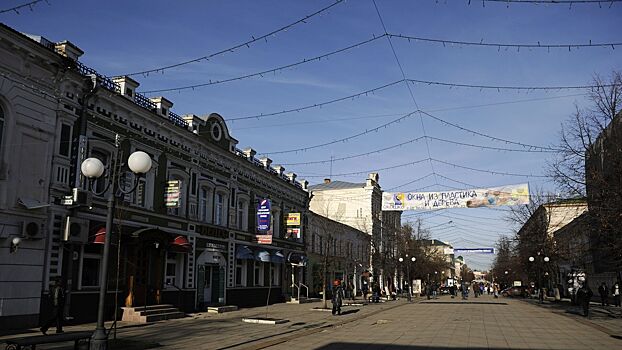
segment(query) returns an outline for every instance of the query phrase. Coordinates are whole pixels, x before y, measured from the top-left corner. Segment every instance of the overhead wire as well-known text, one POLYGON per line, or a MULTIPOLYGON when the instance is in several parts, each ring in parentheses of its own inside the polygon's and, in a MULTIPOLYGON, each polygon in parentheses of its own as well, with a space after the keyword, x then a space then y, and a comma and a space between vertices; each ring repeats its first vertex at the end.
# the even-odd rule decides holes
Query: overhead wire
MULTIPOLYGON (((391 50, 406 86, 413 103, 417 110, 420 110, 419 106, 417 102, 411 87, 408 83, 406 79, 406 75, 403 68, 399 58, 394 47, 390 36, 388 36, 388 32, 381 14, 375 0, 372 0, 375 9, 385 34, 391 50)), ((433 174, 435 183, 439 183, 436 177, 436 172, 433 164, 430 160, 429 164, 433 174)), ((427 136, 424 123, 420 111, 419 114, 423 135, 427 136)), ((426 148, 427 152, 429 158, 431 158, 431 154, 428 140, 425 139, 426 148)))
POLYGON ((324 58, 330 57, 330 56, 354 49, 377 40, 385 36, 383 33, 382 35, 373 37, 339 49, 307 59, 265 70, 236 77, 219 80, 209 80, 209 82, 182 86, 144 91, 141 93, 148 94, 173 91, 180 92, 184 90, 194 90, 198 88, 215 85, 252 78, 257 76, 262 77, 271 73, 275 74, 278 72, 312 62, 319 61, 324 58))
POLYGON ((27 7, 32 11, 34 10, 34 6, 40 3, 45 1, 49 6, 50 4, 48 0, 35 0, 29 2, 18 5, 13 7, 0 10, 0 14, 6 13, 9 12, 14 12, 19 15, 20 14, 19 10, 27 7))
POLYGON ((306 21, 325 12, 344 1, 345 0, 334 0, 336 1, 320 9, 293 22, 269 32, 269 33, 256 37, 251 35, 252 39, 232 46, 228 48, 207 55, 177 63, 140 71, 123 74, 125 76, 130 76, 141 75, 146 76, 151 73, 163 73, 164 71, 193 63, 211 59, 212 58, 221 55, 225 53, 232 52, 237 49, 246 47, 250 49, 250 45, 260 41, 267 41, 268 38, 302 23, 307 23, 306 21))
POLYGON ((446 47, 446 45, 473 46, 496 47, 499 51, 503 48, 516 48, 519 52, 521 48, 533 49, 538 48, 550 50, 561 48, 571 50, 571 48, 602 47, 615 49, 616 46, 621 46, 622 42, 612 42, 600 43, 592 42, 591 40, 587 43, 550 44, 542 43, 539 41, 535 44, 503 43, 494 43, 484 42, 483 39, 478 42, 474 41, 464 41, 440 39, 436 39, 432 38, 406 35, 387 33, 388 37, 403 39, 410 41, 439 43, 446 47))

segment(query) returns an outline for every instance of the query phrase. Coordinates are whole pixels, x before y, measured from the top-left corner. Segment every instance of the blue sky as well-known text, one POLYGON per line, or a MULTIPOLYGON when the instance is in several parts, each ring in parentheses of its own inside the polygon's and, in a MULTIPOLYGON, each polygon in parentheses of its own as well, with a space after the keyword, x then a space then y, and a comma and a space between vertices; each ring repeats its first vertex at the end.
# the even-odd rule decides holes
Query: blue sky
MULTIPOLYGON (((295 21, 332 3, 328 1, 71 1, 49 0, 19 12, 0 14, 0 21, 22 32, 41 35, 53 41, 70 40, 86 52, 81 61, 106 75, 115 75, 155 68, 202 56, 230 47, 295 21)), ((621 42, 619 27, 622 10, 621 4, 541 5, 509 4, 462 0, 376 1, 389 33, 448 40, 538 44, 621 42)), ((179 114, 219 112, 225 119, 298 108, 354 94, 403 79, 386 37, 358 48, 274 74, 186 91, 164 93, 174 104, 173 110, 179 114)), ((488 85, 549 86, 590 84, 595 73, 606 77, 613 70, 622 70, 622 48, 525 49, 448 45, 393 39, 394 48, 407 78, 445 82, 488 85)), ((136 76, 143 91, 175 87, 225 79, 269 69, 317 56, 385 33, 371 0, 338 3, 330 10, 263 41, 204 61, 146 76, 136 76)), ((525 92, 453 88, 415 84, 411 86, 418 107, 442 119, 488 135, 529 144, 549 146, 557 142, 560 125, 576 108, 590 106, 581 90, 525 92)), ((266 118, 229 122, 230 131, 239 141, 240 148, 251 146, 261 153, 307 147, 353 135, 388 122, 417 108, 403 83, 358 98, 311 109, 266 118)), ((417 142, 378 154, 333 163, 332 175, 388 167, 431 157, 435 159, 479 169, 522 174, 542 174, 550 154, 486 150, 430 140, 417 142)), ((415 116, 352 140, 305 152, 270 155, 275 164, 323 160, 372 151, 425 135, 434 137, 487 146, 519 148, 444 125, 431 118, 415 116)), ((427 227, 454 221, 433 229, 434 236, 458 247, 492 246, 500 234, 510 234, 512 229, 504 220, 504 210, 466 209, 407 216, 408 220, 423 216, 427 227)), ((482 187, 527 182, 533 187, 556 190, 548 179, 510 176, 471 171, 436 162, 427 162, 380 172, 380 183, 385 190, 434 172, 465 183, 482 187)), ((285 166, 315 184, 332 172, 329 164, 285 166)), ((431 176, 398 190, 444 190, 444 186, 466 187, 440 176, 431 176)), ((488 268, 492 256, 466 255, 467 264, 477 268, 488 268)), ((331 177, 343 181, 363 182, 365 174, 331 177)), ((19 0, 3 1, 2 9, 21 4, 19 0)))

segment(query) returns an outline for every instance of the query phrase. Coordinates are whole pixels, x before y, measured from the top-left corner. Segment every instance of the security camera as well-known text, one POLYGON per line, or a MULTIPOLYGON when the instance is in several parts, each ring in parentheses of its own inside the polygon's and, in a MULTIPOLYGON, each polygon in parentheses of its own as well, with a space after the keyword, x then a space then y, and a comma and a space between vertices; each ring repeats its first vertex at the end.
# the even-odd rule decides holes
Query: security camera
POLYGON ((10 251, 10 253, 14 253, 16 252, 18 248, 20 243, 21 243, 21 238, 19 237, 14 237, 11 242, 10 251))

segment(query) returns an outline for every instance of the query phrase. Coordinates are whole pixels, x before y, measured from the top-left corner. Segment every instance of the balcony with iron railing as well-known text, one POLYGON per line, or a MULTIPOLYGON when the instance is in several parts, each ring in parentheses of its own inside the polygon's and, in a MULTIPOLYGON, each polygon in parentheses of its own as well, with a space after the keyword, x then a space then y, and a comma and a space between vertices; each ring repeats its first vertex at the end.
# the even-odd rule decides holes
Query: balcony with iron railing
MULTIPOLYGON (((95 75, 100 85, 104 88, 112 92, 119 94, 121 93, 121 89, 119 85, 110 78, 102 75, 93 69, 85 65, 78 61, 75 61, 77 70, 81 75, 88 76, 95 75)), ((154 113, 158 110, 156 104, 143 94, 135 93, 132 101, 137 105, 154 113)), ((169 111, 168 116, 168 120, 175 125, 188 130, 188 122, 183 119, 182 117, 175 113, 169 111)))

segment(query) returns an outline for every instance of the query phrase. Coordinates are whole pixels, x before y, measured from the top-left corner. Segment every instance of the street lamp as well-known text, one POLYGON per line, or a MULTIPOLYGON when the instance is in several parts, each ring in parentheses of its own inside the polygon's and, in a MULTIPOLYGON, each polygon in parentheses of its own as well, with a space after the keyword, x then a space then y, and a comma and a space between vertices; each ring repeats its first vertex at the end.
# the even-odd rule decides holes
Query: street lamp
MULTIPOLYGON (((544 295, 542 289, 541 274, 542 264, 539 259, 536 267, 537 269, 538 288, 539 302, 542 303, 544 295)), ((548 256, 544 256, 542 260, 543 263, 547 263, 551 260, 548 256)), ((529 262, 534 263, 536 259, 532 256, 530 256, 529 258, 529 262)), ((538 252, 537 255, 540 256, 540 252, 538 252)))
POLYGON ((110 189, 107 200, 107 212, 102 259, 98 308, 97 324, 90 343, 90 350, 107 350, 108 338, 104 324, 104 313, 107 284, 108 261, 110 245, 110 239, 113 223, 113 216, 115 205, 115 200, 135 191, 139 183, 140 177, 149 171, 152 165, 152 161, 150 157, 147 153, 140 151, 134 152, 128 157, 127 165, 132 172, 136 175, 133 184, 130 189, 126 189, 121 183, 121 179, 120 175, 121 167, 122 153, 120 149, 120 137, 117 133, 115 136, 115 150, 107 178, 107 183, 103 190, 97 192, 92 186, 94 180, 101 177, 104 173, 105 168, 103 163, 98 158, 88 158, 83 161, 81 165, 81 172, 88 180, 88 186, 90 191, 97 195, 102 195, 110 189))
MULTIPOLYGON (((411 284, 410 271, 410 264, 407 264, 407 284, 406 284, 408 287, 408 294, 409 302, 411 299, 411 294, 412 288, 411 284)), ((401 257, 397 260, 401 263, 405 262, 404 261, 404 258, 401 257)), ((411 257, 411 261, 413 264, 416 260, 416 258, 415 257, 411 257)), ((405 256, 408 258, 408 255, 405 256)))

